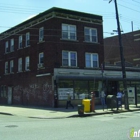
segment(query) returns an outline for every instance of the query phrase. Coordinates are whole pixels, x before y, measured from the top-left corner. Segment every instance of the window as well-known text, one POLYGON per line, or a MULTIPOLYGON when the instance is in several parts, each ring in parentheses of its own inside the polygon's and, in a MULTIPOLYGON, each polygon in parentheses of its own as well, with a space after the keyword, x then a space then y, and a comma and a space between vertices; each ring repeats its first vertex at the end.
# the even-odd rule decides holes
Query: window
POLYGON ((85 40, 86 42, 90 42, 97 43, 97 29, 85 27, 84 32, 85 36, 85 40))
POLYGON ((43 64, 44 62, 44 53, 42 52, 43 53, 39 53, 39 64, 43 64))
POLYGON ((18 72, 22 72, 22 58, 19 58, 18 61, 18 72))
POLYGON ((14 50, 14 39, 11 39, 10 42, 10 51, 13 52, 14 50))
POLYGON ((90 68, 94 68, 98 67, 99 63, 98 65, 98 54, 90 53, 86 53, 85 56, 86 67, 90 68))
POLYGON ((76 40, 76 27, 77 26, 73 25, 62 24, 62 39, 65 39, 76 40))
POLYGON ((19 49, 23 48, 22 47, 22 36, 23 35, 19 36, 19 49))
POLYGON ((8 72, 8 62, 5 62, 5 74, 9 73, 8 72))
POLYGON ((43 53, 39 53, 39 59, 38 68, 44 68, 44 53, 42 52, 43 53))
POLYGON ((77 65, 77 53, 76 52, 62 51, 62 65, 65 66, 72 66, 76 67, 77 65))
POLYGON ((41 27, 39 30, 39 41, 43 41, 44 39, 44 27, 41 27))
POLYGON ((26 33, 26 43, 25 44, 27 48, 30 44, 30 33, 28 33, 30 32, 26 33))
POLYGON ((9 51, 9 44, 7 40, 5 43, 5 53, 8 53, 9 51))
POLYGON ((29 65, 30 61, 28 60, 30 60, 28 55, 25 59, 25 70, 28 71, 29 69, 29 65))
POLYGON ((10 62, 10 73, 14 72, 13 68, 14 64, 14 61, 12 59, 10 62))

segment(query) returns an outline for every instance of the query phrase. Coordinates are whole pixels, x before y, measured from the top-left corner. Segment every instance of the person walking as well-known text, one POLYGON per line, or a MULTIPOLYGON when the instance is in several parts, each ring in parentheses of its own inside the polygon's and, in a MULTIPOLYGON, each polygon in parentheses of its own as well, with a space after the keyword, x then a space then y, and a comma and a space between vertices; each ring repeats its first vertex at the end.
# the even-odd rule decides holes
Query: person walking
POLYGON ((102 87, 100 94, 101 103, 103 107, 103 111, 104 110, 105 102, 105 97, 106 95, 103 88, 102 87))
POLYGON ((73 109, 74 107, 71 102, 71 97, 69 93, 67 93, 67 100, 66 104, 66 108, 67 110, 70 105, 73 109))
POLYGON ((121 106, 122 109, 122 97, 123 95, 121 91, 119 90, 121 89, 118 89, 117 96, 117 111, 120 106, 121 106))

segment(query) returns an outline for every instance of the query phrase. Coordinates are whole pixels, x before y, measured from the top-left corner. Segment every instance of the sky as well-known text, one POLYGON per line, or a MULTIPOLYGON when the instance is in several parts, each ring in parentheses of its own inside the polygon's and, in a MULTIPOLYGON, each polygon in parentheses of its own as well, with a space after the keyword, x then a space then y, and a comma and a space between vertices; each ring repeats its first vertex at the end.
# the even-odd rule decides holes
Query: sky
MULTIPOLYGON (((2 0, 0 2, 0 33, 4 32, 10 28, 15 26, 32 17, 53 7, 57 7, 84 12, 93 14, 100 15, 103 17, 103 34, 104 38, 112 36, 117 34, 118 33, 113 30, 117 30, 116 14, 114 0, 113 1, 109 3, 110 0, 6 0, 2 1, 2 0)), ((120 23, 120 27, 123 33, 131 32, 133 29, 133 31, 138 30, 140 29, 140 0, 117 0, 119 16, 120 23)))

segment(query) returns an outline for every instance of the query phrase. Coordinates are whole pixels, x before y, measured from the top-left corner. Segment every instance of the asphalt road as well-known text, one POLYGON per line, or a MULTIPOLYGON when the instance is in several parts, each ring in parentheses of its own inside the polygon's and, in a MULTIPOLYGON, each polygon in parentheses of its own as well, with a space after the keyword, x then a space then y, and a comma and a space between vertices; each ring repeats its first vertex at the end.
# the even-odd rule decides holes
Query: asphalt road
MULTIPOLYGON (((88 117, 77 118, 49 119, 40 119, 30 118, 15 116, 0 115, 0 140, 128 140, 128 134, 130 134, 130 130, 133 130, 130 128, 134 127, 135 132, 136 131, 140 130, 140 111, 135 111, 137 112, 132 112, 117 114, 103 115, 88 117)), ((135 140, 140 139, 140 137, 138 138, 132 138, 135 140)))

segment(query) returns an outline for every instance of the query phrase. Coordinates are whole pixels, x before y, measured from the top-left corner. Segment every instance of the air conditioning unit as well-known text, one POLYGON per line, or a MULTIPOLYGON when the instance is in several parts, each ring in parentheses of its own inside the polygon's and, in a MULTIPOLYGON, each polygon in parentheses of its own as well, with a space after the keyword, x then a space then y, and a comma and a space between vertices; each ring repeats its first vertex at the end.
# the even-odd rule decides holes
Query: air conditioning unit
POLYGON ((38 68, 40 68, 44 67, 44 64, 43 63, 39 63, 38 66, 38 68))

